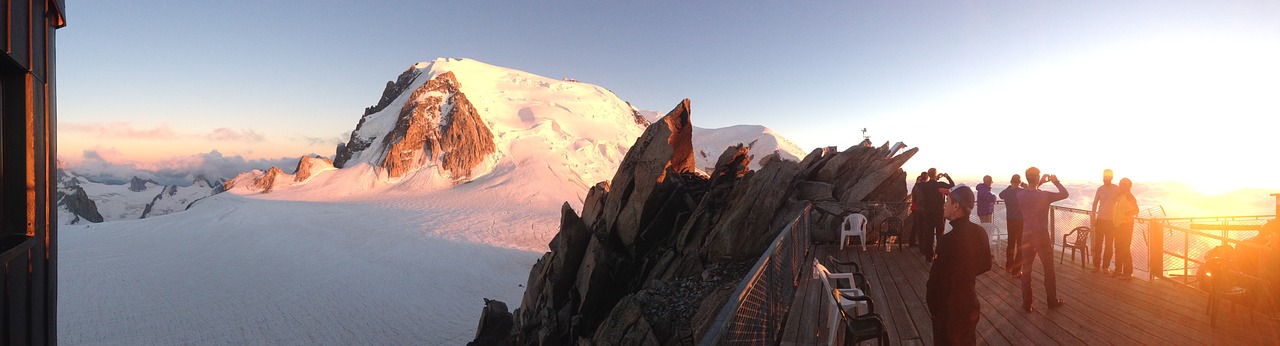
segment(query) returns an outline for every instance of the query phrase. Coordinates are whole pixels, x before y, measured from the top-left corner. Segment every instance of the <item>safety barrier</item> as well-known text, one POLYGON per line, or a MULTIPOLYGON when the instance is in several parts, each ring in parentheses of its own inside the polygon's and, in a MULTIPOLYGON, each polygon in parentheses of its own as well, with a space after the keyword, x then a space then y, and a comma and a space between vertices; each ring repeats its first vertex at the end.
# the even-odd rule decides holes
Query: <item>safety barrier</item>
POLYGON ((745 344, 749 345, 778 344, 781 340, 782 328, 786 320, 805 265, 805 260, 809 258, 811 205, 805 207, 779 234, 738 286, 718 315, 710 328, 701 341, 700 345, 726 345, 745 344))

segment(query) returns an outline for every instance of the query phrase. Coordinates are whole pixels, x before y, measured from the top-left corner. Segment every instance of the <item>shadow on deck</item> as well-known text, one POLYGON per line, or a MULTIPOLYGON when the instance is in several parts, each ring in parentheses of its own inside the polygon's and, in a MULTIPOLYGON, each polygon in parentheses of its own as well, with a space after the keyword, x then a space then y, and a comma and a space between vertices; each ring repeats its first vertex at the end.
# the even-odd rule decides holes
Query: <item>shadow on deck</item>
MULTIPOLYGON (((982 313, 977 332, 979 344, 1002 345, 1035 344, 1039 345, 1172 344, 1280 345, 1280 323, 1244 307, 1220 306, 1217 327, 1210 327, 1206 294, 1162 280, 1146 281, 1140 278, 1125 281, 1093 273, 1070 261, 1059 264, 1055 253, 1059 295, 1068 305, 1054 310, 1046 309, 1041 268, 1037 261, 1033 282, 1037 313, 1022 312, 1020 281, 1003 271, 1004 258, 997 258, 993 270, 978 277, 977 287, 982 313)), ((852 260, 859 263, 871 287, 870 296, 890 332, 891 344, 934 344, 930 319, 925 303, 925 286, 929 266, 916 248, 899 248, 895 245, 890 252, 872 247, 865 252, 855 246, 841 251, 834 245, 816 245, 811 254, 825 263, 829 254, 843 261, 852 260)), ((783 336, 783 345, 817 345, 826 343, 829 292, 823 292, 821 283, 805 275, 794 298, 783 336)), ((842 271, 851 269, 836 265, 831 270, 842 271)))

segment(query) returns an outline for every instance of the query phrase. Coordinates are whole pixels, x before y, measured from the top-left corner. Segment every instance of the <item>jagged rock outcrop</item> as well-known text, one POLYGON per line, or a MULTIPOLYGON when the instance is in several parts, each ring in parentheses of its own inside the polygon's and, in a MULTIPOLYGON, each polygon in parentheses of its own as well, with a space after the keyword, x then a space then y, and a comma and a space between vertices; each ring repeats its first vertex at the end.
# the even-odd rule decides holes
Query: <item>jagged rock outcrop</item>
POLYGON ((168 214, 186 210, 196 201, 220 193, 223 185, 216 184, 203 176, 196 176, 191 185, 183 187, 175 185, 165 186, 159 194, 155 195, 145 207, 140 218, 145 218, 168 214))
MULTIPOLYGON (((464 180, 471 177, 474 169, 488 156, 497 151, 492 132, 463 92, 459 91, 459 84, 453 72, 446 72, 435 76, 414 90, 400 109, 394 125, 387 133, 383 134, 361 131, 372 114, 383 110, 387 106, 375 107, 361 119, 349 142, 340 148, 333 165, 340 168, 347 165, 349 160, 359 155, 372 155, 359 160, 375 163, 386 169, 388 178, 398 178, 436 162, 442 172, 446 172, 455 180, 464 180), (377 152, 366 153, 369 149, 377 152)), ((418 74, 410 76, 403 74, 396 84, 389 85, 382 101, 386 101, 387 93, 397 88, 402 92, 399 81, 407 78, 410 83, 418 74)))
POLYGON ((691 128, 688 99, 661 119, 653 123, 630 149, 614 177, 591 188, 578 215, 564 204, 560 232, 549 245, 550 250, 532 267, 521 306, 514 312, 515 324, 511 341, 517 344, 673 344, 701 338, 738 283, 783 227, 808 203, 824 203, 839 210, 838 203, 905 200, 906 193, 905 174, 900 167, 917 149, 894 156, 885 148, 855 147, 840 153, 833 148, 816 150, 800 163, 771 157, 757 171, 750 171, 751 153, 746 145, 732 146, 723 151, 709 176, 697 173, 689 133, 691 128))
POLYGON ((152 180, 148 179, 145 180, 135 176, 129 181, 129 191, 139 192, 143 191, 147 189, 147 183, 155 185, 159 185, 158 183, 152 180))
MULTIPOLYGON (((74 215, 79 218, 95 223, 99 223, 105 221, 97 208, 96 204, 80 186, 72 185, 58 190, 58 204, 65 207, 74 215)), ((74 220, 69 223, 79 223, 74 220)))
POLYGON ((514 322, 513 315, 509 312, 506 304, 500 301, 495 300, 485 299, 485 307, 482 312, 475 339, 466 345, 471 346, 506 345, 511 344, 512 332, 514 322))
POLYGON ((272 191, 276 182, 277 177, 284 174, 281 169, 273 166, 262 176, 254 180, 251 187, 263 193, 268 193, 272 191))
MULTIPOLYGON (((382 111, 394 101, 396 97, 405 91, 411 84, 422 72, 422 71, 411 66, 393 81, 388 81, 386 86, 378 102, 374 105, 366 108, 356 128, 358 129, 363 126, 369 115, 382 111)), ((372 138, 366 139, 358 137, 357 132, 353 131, 349 139, 348 144, 339 144, 336 153, 333 165, 338 168, 342 168, 355 152, 361 151, 367 148, 372 142, 372 138)))
POLYGON ((400 177, 432 161, 439 161, 443 169, 451 173, 455 180, 470 177, 471 169, 479 164, 481 159, 495 150, 492 134, 464 94, 458 90, 458 83, 452 72, 447 72, 433 78, 414 91, 409 100, 402 108, 396 125, 383 140, 386 149, 382 166, 387 169, 389 177, 400 177))
POLYGON ((299 182, 306 181, 316 174, 322 171, 334 168, 333 162, 327 158, 316 156, 301 156, 298 165, 294 171, 294 181, 299 182))

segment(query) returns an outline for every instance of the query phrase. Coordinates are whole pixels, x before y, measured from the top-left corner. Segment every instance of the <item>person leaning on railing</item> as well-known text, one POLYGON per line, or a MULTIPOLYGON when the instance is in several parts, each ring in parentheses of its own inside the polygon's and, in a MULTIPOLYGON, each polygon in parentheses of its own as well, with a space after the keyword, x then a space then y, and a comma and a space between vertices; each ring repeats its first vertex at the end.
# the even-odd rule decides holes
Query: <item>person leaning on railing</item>
POLYGON ((999 197, 1005 201, 1006 211, 1006 233, 1007 237, 1006 254, 1006 270, 1017 279, 1021 274, 1022 255, 1021 246, 1022 232, 1024 223, 1017 198, 1018 193, 1026 186, 1022 181, 1019 174, 1013 174, 1010 181, 1010 186, 1000 192, 999 197))
MULTIPOLYGON (((1113 171, 1106 168, 1103 172, 1103 185, 1097 188, 1092 205, 1090 216, 1093 229, 1090 245, 1091 258, 1094 264, 1091 272, 1096 273, 1100 272, 1107 275, 1111 274, 1109 269, 1115 247, 1116 228, 1115 213, 1116 200, 1119 196, 1120 188, 1112 183, 1113 171)), ((1117 271, 1120 269, 1117 260, 1117 271)))
POLYGON ((1139 211, 1136 200, 1131 190, 1133 183, 1129 178, 1122 178, 1119 183, 1120 192, 1115 202, 1114 214, 1115 226, 1114 230, 1116 263, 1116 276, 1122 280, 1130 280, 1132 276, 1132 254, 1131 246, 1133 234, 1134 221, 1139 211))

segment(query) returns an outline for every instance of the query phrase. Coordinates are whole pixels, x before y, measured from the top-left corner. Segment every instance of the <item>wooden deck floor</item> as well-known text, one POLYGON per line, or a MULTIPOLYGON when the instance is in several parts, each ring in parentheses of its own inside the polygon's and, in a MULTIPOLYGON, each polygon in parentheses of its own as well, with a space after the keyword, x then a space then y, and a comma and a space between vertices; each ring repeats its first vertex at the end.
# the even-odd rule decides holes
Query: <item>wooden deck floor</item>
MULTIPOLYGON (((979 344, 1002 345, 1104 345, 1109 344, 1126 345, 1155 344, 1188 345, 1218 344, 1229 345, 1280 345, 1280 323, 1239 306, 1234 313, 1229 305, 1220 308, 1217 327, 1211 327, 1206 312, 1207 296, 1197 291, 1160 280, 1149 282, 1140 278, 1124 281, 1088 272, 1078 264, 1068 261, 1057 266, 1059 296, 1067 305, 1054 311, 1046 308, 1040 265, 1036 264, 1034 283, 1037 312, 1027 314, 1021 310, 1020 282, 997 267, 979 277, 977 286, 982 312, 977 331, 979 344)), ((889 252, 870 248, 865 252, 855 247, 840 251, 833 244, 815 247, 813 255, 825 264, 828 255, 833 255, 843 261, 853 260, 859 263, 871 286, 870 296, 890 332, 891 344, 934 345, 930 319, 925 303, 925 286, 929 266, 915 248, 894 248, 889 252)), ((821 283, 806 275, 795 297, 784 331, 783 345, 817 345, 826 343, 829 293, 822 292, 821 283)), ((997 265, 1003 269, 1003 258, 997 258, 997 265)), ((836 266, 833 270, 842 271, 852 269, 836 266)))

